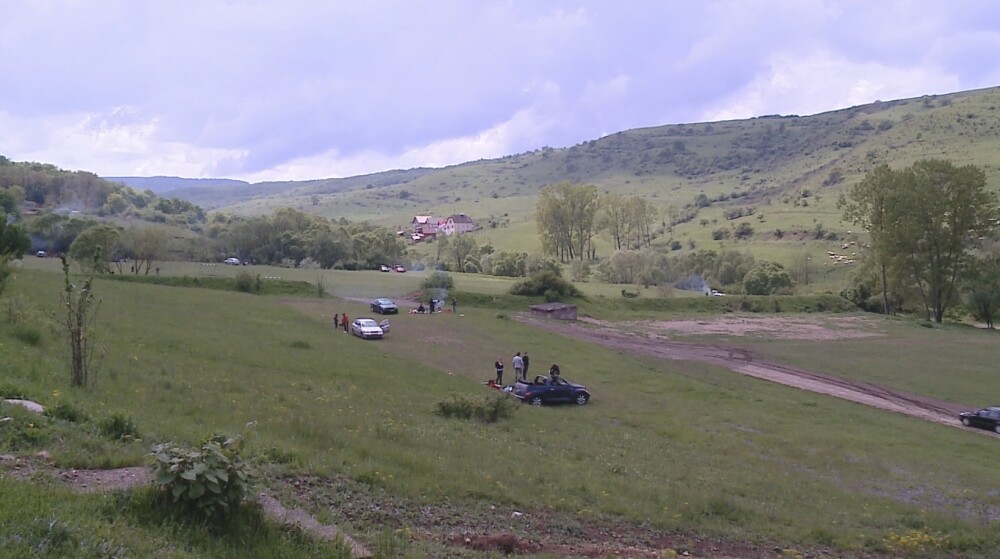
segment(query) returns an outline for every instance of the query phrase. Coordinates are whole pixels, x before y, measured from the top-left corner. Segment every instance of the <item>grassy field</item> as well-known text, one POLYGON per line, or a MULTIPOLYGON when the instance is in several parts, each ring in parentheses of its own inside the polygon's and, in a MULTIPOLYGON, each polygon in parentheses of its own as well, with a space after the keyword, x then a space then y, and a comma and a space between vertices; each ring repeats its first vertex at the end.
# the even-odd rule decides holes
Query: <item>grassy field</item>
MULTIPOLYGON (((333 298, 279 297, 97 280, 95 289, 102 300, 97 336, 104 348, 94 389, 70 389, 66 355, 56 325, 61 276, 46 270, 23 269, 2 302, 7 310, 0 334, 0 385, 51 406, 63 400, 97 418, 118 412, 136 420, 143 442, 95 445, 73 437, 38 438, 60 467, 87 467, 139 462, 145 445, 164 440, 196 441, 212 432, 240 432, 248 422, 256 422, 252 451, 279 471, 350 477, 391 496, 429 505, 451 503, 543 512, 556 518, 617 519, 680 533, 702 534, 797 547, 888 552, 892 534, 926 534, 943 538, 945 551, 975 557, 999 557, 994 525, 1000 509, 993 466, 1000 458, 997 440, 755 380, 705 365, 638 358, 569 339, 519 323, 508 312, 462 305, 458 315, 399 315, 387 340, 365 342, 330 328, 332 314, 367 315, 367 303, 333 298), (434 413, 435 405, 454 396, 487 397, 481 382, 492 376, 491 364, 499 354, 507 360, 516 351, 528 351, 539 371, 558 361, 566 377, 588 385, 595 397, 583 408, 520 408, 512 420, 492 425, 441 418, 434 413)), ((0 488, 27 512, 0 512, 0 533, 21 534, 34 554, 55 557, 70 547, 43 549, 47 534, 36 519, 51 519, 66 530, 68 544, 89 551, 109 542, 131 555, 186 557, 242 556, 248 549, 289 547, 289 556, 315 556, 317 547, 273 528, 223 537, 217 544, 193 527, 157 528, 123 497, 75 496, 49 482, 0 480, 0 488)), ((759 342, 768 353, 818 369, 968 401, 976 399, 998 356, 986 333, 898 324, 888 327, 888 337, 840 344, 759 342)), ((418 274, 328 274, 331 293, 405 292, 418 274)), ((381 528, 341 518, 350 533, 376 540, 381 528)), ((430 554, 424 543, 412 542, 387 556, 430 554)), ((314 513, 336 517, 335 509, 314 513)))

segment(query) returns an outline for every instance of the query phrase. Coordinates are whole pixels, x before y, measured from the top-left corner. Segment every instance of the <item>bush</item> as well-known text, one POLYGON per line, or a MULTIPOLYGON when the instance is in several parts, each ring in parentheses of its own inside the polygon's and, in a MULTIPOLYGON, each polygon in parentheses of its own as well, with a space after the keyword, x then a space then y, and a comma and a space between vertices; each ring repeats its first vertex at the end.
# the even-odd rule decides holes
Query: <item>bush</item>
POLYGON ((242 459, 241 453, 243 440, 241 436, 231 437, 213 435, 198 448, 194 448, 169 442, 157 445, 150 455, 154 460, 153 466, 154 482, 171 504, 177 506, 181 512, 196 514, 209 521, 221 521, 232 511, 236 509, 249 491, 253 478, 250 465, 242 459))
POLYGON ((551 272, 545 271, 534 275, 530 278, 513 286, 510 290, 510 294, 528 296, 545 296, 546 300, 553 301, 562 298, 583 298, 582 292, 570 282, 551 272))
POLYGON ((27 345, 34 346, 39 346, 41 342, 42 334, 38 328, 25 324, 18 324, 13 327, 12 332, 14 337, 27 345))
POLYGON ((237 291, 248 293, 252 293, 259 292, 260 284, 260 277, 246 271, 240 271, 235 278, 235 284, 237 291))
POLYGON ((445 272, 439 271, 435 271, 427 276, 421 283, 420 285, 422 289, 454 289, 454 281, 451 275, 445 272))
POLYGON ((140 439, 140 436, 137 427, 131 417, 119 413, 115 413, 99 421, 99 428, 102 434, 115 441, 140 439))
POLYGON ((519 402, 507 394, 502 394, 495 397, 488 397, 478 400, 454 396, 450 401, 438 402, 435 412, 445 418, 478 419, 486 423, 495 423, 502 419, 507 419, 513 416, 519 402))
POLYGON ((61 401, 52 406, 46 407, 45 411, 45 415, 53 418, 75 423, 80 423, 87 420, 86 414, 68 402, 61 401))
POLYGON ((764 261, 757 264, 747 272, 743 280, 743 291, 749 295, 768 295, 790 290, 793 282, 785 269, 778 263, 764 261))

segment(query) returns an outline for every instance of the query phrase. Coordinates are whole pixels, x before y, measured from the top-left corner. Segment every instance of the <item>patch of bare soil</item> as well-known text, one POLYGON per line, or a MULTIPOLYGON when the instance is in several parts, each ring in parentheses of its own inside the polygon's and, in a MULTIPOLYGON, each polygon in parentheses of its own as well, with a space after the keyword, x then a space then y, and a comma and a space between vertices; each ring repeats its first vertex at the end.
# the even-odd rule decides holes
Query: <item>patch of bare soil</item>
MULTIPOLYGON (((613 323, 586 318, 577 322, 555 321, 520 315, 518 320, 578 339, 611 347, 624 352, 670 359, 704 362, 723 367, 742 374, 911 416, 937 423, 967 430, 955 419, 964 406, 861 382, 847 380, 774 362, 765 361, 751 351, 734 345, 675 341, 660 333, 667 331, 681 331, 688 335, 706 334, 740 336, 762 334, 789 339, 827 340, 880 335, 872 322, 862 317, 821 317, 816 319, 773 317, 724 317, 702 320, 613 323)), ((986 431, 972 430, 990 436, 986 431)))
POLYGON ((686 335, 725 335, 732 336, 811 340, 819 341, 882 336, 875 321, 862 317, 825 317, 819 318, 726 316, 707 320, 690 320, 650 321, 638 323, 647 328, 658 331, 682 333, 686 335))

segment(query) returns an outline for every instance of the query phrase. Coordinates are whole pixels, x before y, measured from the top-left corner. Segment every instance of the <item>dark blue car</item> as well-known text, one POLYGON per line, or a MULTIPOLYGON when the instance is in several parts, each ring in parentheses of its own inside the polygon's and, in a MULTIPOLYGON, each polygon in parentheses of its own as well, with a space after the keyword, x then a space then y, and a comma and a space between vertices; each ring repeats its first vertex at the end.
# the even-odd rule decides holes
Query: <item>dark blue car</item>
POLYGON ((553 379, 549 377, 540 375, 535 377, 534 381, 517 381, 514 386, 513 391, 514 396, 525 402, 535 405, 554 403, 574 403, 580 405, 586 404, 590 398, 590 393, 584 386, 572 383, 560 377, 553 379))
POLYGON ((963 412, 959 416, 963 425, 985 429, 1000 433, 1000 406, 992 406, 975 411, 963 412))

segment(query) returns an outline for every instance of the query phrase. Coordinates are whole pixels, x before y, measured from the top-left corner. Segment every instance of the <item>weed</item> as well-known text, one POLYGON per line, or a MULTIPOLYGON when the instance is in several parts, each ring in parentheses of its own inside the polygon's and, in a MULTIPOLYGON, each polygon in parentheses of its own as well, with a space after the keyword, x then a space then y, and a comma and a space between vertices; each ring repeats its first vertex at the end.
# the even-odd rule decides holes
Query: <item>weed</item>
POLYGON ((12 333, 15 338, 30 346, 39 346, 42 338, 42 333, 38 328, 24 324, 17 324, 12 328, 12 333))
POLYGON ((259 286, 259 277, 250 272, 242 271, 236 275, 234 282, 236 290, 245 293, 257 293, 260 291, 259 286))
POLYGON ((114 413, 99 422, 99 427, 101 434, 114 441, 128 441, 140 438, 138 429, 131 417, 121 413, 114 413))
POLYGON ((252 478, 250 465, 241 458, 242 436, 231 437, 212 435, 198 449, 167 442, 156 446, 151 454, 154 459, 155 484, 171 502, 184 512, 198 515, 209 521, 220 522, 232 511, 237 508, 249 491, 252 478))
POLYGON ((310 349, 311 345, 307 341, 299 340, 295 340, 290 343, 290 347, 297 349, 310 349))
POLYGON ((471 399, 463 397, 452 396, 451 400, 437 403, 436 413, 444 417, 466 419, 476 418, 486 423, 493 423, 512 417, 518 406, 518 401, 508 394, 480 399, 471 399))
POLYGON ((68 402, 64 401, 60 401, 46 408, 45 415, 53 418, 75 423, 79 423, 87 421, 87 417, 85 413, 68 402))

